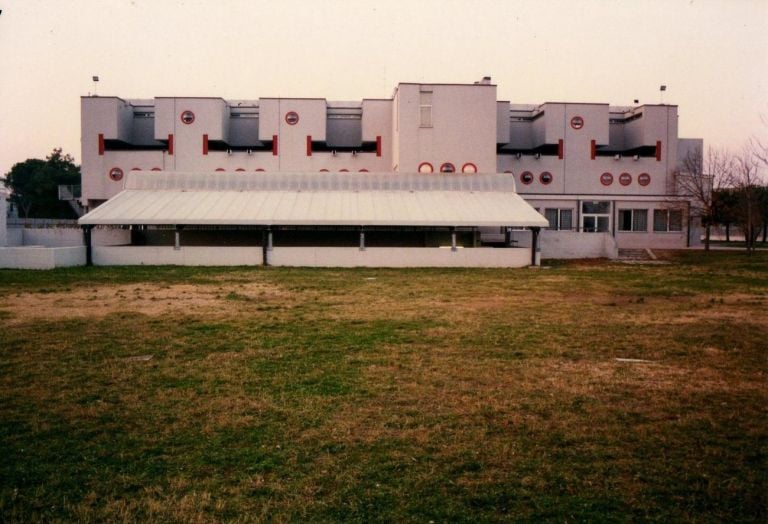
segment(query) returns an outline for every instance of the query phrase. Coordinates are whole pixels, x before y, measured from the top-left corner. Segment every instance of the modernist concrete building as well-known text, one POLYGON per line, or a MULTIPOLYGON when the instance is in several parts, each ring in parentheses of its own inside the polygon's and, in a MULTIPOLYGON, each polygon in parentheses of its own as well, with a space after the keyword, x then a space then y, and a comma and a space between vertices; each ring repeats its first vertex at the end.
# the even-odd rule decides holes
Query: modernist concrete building
MULTIPOLYGON (((497 100, 497 88, 487 78, 471 84, 399 84, 390 98, 333 103, 321 98, 266 98, 243 100, 212 98, 161 97, 150 100, 132 100, 103 96, 82 98, 82 204, 93 211, 125 189, 131 174, 140 174, 144 189, 154 175, 173 185, 173 173, 208 174, 206 184, 216 186, 216 172, 228 173, 226 187, 231 190, 239 174, 252 181, 255 173, 302 175, 297 191, 312 189, 306 177, 326 171, 342 178, 345 173, 373 173, 395 177, 418 174, 440 184, 439 179, 464 180, 496 174, 492 186, 498 188, 500 178, 507 177, 512 183, 503 188, 510 196, 517 192, 547 220, 536 222, 515 203, 527 221, 500 223, 499 216, 475 217, 476 224, 429 220, 420 225, 406 219, 395 227, 453 227, 468 227, 460 245, 532 245, 530 228, 547 227, 541 238, 573 255, 586 254, 579 246, 607 245, 604 254, 610 255, 618 247, 684 247, 697 242, 698 234, 689 222, 687 201, 675 193, 675 172, 683 155, 701 145, 701 141, 678 138, 676 105, 643 105, 616 108, 607 104, 551 102, 525 106, 497 100), (526 227, 530 230, 520 232, 509 229, 526 227)), ((85 225, 118 224, 133 226, 133 243, 172 242, 168 235, 146 233, 162 225, 145 217, 111 216, 103 210, 99 222, 91 212, 81 223, 85 225)), ((184 236, 195 242, 213 242, 216 235, 197 233, 187 224, 184 236)), ((253 225, 268 226, 273 217, 254 217, 253 225)), ((361 174, 353 187, 372 189, 361 174)), ((180 218, 166 217, 165 227, 185 223, 180 218)), ((424 245, 438 245, 446 238, 438 235, 431 241, 419 240, 424 245)), ((218 236, 236 244, 237 234, 218 236)), ((407 187, 425 189, 410 178, 407 187)), ((302 236, 297 233, 283 239, 289 243, 302 236)), ((358 226, 384 227, 362 221, 358 226)))

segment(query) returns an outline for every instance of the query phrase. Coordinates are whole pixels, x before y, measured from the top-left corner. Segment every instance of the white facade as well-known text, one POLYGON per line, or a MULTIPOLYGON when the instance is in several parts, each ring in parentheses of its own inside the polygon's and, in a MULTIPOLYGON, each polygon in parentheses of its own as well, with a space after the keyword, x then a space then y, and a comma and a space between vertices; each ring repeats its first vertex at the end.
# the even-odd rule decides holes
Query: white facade
POLYGON ((517 181, 517 192, 549 219, 553 229, 609 232, 620 247, 684 247, 696 241, 688 226, 687 202, 674 196, 674 172, 682 155, 702 142, 678 139, 676 105, 612 107, 607 104, 553 103, 526 106, 497 100, 497 88, 487 79, 474 84, 399 84, 391 99, 365 99, 353 102, 330 102, 323 99, 267 98, 229 101, 218 98, 156 98, 152 100, 126 100, 114 97, 82 97, 82 202, 91 209, 120 192, 130 170, 184 172, 346 172, 422 173, 440 177, 439 171, 507 173, 517 181))

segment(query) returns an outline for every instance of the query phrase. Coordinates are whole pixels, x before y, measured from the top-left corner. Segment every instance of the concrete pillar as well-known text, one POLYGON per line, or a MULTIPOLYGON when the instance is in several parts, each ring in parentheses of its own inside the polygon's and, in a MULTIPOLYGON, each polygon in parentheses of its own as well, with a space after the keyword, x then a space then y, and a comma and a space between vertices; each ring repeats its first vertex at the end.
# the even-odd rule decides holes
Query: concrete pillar
POLYGON ((365 233, 363 229, 361 227, 359 234, 359 250, 361 251, 365 251, 365 233))
POLYGON ((0 196, 0 247, 4 247, 8 245, 7 232, 7 202, 4 197, 0 196))
POLYGON ((181 236, 180 238, 182 226, 176 226, 174 234, 174 250, 180 250, 181 248, 181 236))
POLYGON ((451 250, 453 251, 457 251, 457 245, 456 234, 455 229, 451 228, 451 250))

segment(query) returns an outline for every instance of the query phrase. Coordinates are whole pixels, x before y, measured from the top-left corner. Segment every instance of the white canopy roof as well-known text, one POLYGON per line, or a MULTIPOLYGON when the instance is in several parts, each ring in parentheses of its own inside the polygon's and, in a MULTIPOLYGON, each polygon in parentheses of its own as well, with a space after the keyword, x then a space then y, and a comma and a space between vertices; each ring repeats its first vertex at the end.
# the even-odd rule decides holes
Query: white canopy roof
POLYGON ((366 226, 450 226, 455 227, 470 226, 547 227, 549 223, 515 192, 514 179, 508 174, 444 174, 436 175, 377 173, 217 173, 132 172, 128 176, 124 190, 80 219, 81 225, 259 225, 366 226))

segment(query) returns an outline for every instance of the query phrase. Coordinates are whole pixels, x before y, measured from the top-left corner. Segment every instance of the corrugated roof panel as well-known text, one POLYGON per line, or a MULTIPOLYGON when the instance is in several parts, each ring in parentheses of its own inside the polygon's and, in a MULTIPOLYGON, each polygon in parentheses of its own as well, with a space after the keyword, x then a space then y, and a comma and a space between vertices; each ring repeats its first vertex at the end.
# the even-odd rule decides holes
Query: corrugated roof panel
POLYGON ((547 221, 511 189, 509 182, 498 175, 476 175, 469 177, 441 180, 439 176, 404 176, 398 180, 398 175, 346 178, 349 174, 313 178, 313 174, 296 175, 286 181, 275 176, 268 176, 263 180, 250 176, 243 179, 186 173, 176 178, 162 177, 157 180, 146 178, 129 185, 146 189, 127 189, 80 219, 80 224, 211 225, 282 225, 479 226, 526 226, 547 227, 547 221), (252 186, 258 189, 242 190, 252 186), (381 189, 359 189, 364 187, 381 189))

